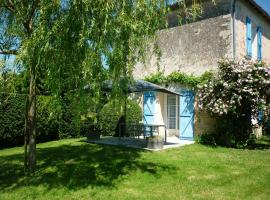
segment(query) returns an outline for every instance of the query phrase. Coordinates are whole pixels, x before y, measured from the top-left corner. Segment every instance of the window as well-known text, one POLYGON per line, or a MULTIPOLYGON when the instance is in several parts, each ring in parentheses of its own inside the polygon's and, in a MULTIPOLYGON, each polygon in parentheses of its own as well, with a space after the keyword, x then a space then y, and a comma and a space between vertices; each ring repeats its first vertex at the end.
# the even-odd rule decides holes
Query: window
POLYGON ((251 21, 249 17, 247 17, 246 20, 246 46, 247 56, 251 58, 252 56, 252 26, 251 21))
POLYGON ((177 3, 178 0, 165 0, 166 4, 168 5, 172 5, 176 3, 177 3))
POLYGON ((167 98, 167 113, 168 125, 168 129, 176 129, 177 107, 176 95, 168 95, 167 98))
POLYGON ((258 61, 261 61, 262 59, 262 29, 263 28, 259 27, 257 29, 257 40, 258 44, 257 42, 258 47, 258 51, 257 56, 258 61))

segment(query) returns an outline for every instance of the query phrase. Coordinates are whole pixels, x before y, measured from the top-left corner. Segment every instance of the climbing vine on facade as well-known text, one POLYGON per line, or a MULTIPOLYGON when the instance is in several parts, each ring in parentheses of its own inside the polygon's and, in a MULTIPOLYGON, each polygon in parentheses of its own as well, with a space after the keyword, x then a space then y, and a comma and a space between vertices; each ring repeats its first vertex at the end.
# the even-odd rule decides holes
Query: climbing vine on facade
POLYGON ((187 74, 182 72, 175 71, 170 74, 166 76, 163 72, 158 72, 145 77, 145 80, 159 85, 167 85, 173 83, 175 83, 190 87, 194 89, 197 89, 199 85, 206 83, 209 80, 214 76, 213 72, 209 71, 208 71, 204 73, 200 76, 190 75, 187 74))

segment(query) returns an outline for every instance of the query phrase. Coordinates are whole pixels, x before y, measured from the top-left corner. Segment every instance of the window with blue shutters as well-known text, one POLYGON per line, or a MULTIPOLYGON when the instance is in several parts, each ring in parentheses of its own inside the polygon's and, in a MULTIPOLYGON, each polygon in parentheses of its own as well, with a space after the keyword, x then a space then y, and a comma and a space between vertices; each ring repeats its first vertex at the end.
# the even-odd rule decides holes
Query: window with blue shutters
POLYGON ((257 28, 257 33, 258 47, 258 53, 257 57, 258 61, 261 61, 262 59, 262 28, 260 27, 257 28))
POLYGON ((177 3, 178 0, 165 0, 166 4, 168 5, 172 5, 176 3, 177 3))
POLYGON ((252 57, 252 26, 251 21, 249 17, 247 17, 246 20, 246 47, 247 55, 248 57, 252 57))

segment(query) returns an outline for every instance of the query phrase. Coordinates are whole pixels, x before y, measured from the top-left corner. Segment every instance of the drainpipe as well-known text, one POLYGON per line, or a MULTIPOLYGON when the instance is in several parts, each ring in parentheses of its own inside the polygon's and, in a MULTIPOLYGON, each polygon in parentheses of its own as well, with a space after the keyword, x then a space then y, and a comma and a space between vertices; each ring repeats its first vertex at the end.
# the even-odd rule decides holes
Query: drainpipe
POLYGON ((233 58, 235 61, 236 57, 236 40, 235 33, 236 35, 235 26, 235 22, 236 16, 235 18, 236 13, 235 15, 236 9, 236 0, 233 0, 232 3, 232 29, 233 39, 232 37, 233 41, 232 40, 233 44, 233 58))

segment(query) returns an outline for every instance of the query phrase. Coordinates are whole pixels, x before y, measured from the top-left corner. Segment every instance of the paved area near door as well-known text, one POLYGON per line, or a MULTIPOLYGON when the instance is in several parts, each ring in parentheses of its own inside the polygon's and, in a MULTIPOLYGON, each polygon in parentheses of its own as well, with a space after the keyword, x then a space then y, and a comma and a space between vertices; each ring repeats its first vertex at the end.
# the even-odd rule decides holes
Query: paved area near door
POLYGON ((183 140, 179 140, 179 138, 178 138, 174 136, 171 137, 167 137, 167 142, 164 144, 163 149, 151 149, 145 148, 146 144, 146 140, 142 138, 136 139, 138 138, 120 137, 101 137, 101 139, 99 140, 88 140, 86 141, 90 143, 101 144, 105 144, 112 145, 129 147, 133 148, 137 148, 154 151, 158 151, 171 148, 175 148, 187 145, 193 144, 195 142, 193 141, 183 140))
POLYGON ((186 140, 181 140, 175 136, 171 136, 173 137, 167 137, 167 142, 164 146, 164 149, 173 148, 187 145, 194 144, 194 141, 186 140))

